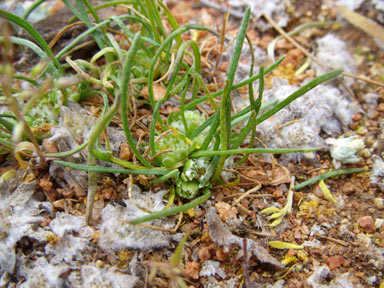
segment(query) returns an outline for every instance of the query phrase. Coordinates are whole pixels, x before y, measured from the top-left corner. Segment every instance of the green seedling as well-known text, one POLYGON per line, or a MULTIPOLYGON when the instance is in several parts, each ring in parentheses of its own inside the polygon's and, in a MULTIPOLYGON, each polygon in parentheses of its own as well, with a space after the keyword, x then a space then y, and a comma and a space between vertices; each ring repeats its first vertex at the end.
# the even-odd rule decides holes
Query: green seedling
MULTIPOLYGON (((240 162, 245 162, 250 153, 287 153, 317 151, 317 148, 273 149, 255 147, 255 132, 258 124, 269 118, 316 86, 341 74, 341 69, 329 72, 311 81, 279 103, 273 102, 262 105, 265 76, 281 63, 281 59, 266 68, 261 67, 258 74, 254 75, 252 62, 249 78, 239 83, 233 83, 245 38, 252 52, 253 47, 246 33, 250 17, 250 8, 245 12, 235 44, 234 50, 223 90, 211 93, 204 80, 200 47, 195 40, 184 41, 182 35, 194 31, 206 31, 220 38, 220 34, 210 28, 193 24, 179 26, 172 14, 162 3, 151 0, 125 1, 113 1, 94 8, 86 1, 76 0, 76 7, 64 0, 65 4, 79 20, 84 21, 88 29, 73 40, 70 44, 54 55, 41 37, 26 21, 3 11, 0 15, 26 29, 38 44, 11 37, 11 42, 31 48, 43 59, 50 59, 48 66, 36 76, 23 79, 37 86, 51 75, 57 78, 64 75, 64 69, 72 67, 80 80, 74 84, 77 89, 70 90, 66 87, 55 88, 52 84, 46 93, 51 93, 65 105, 68 97, 79 101, 97 93, 104 99, 104 109, 92 129, 87 141, 70 151, 45 155, 54 158, 66 157, 87 148, 88 152, 87 164, 72 163, 60 160, 53 160, 59 165, 88 172, 89 184, 86 219, 90 219, 92 212, 92 204, 95 198, 98 173, 120 173, 136 175, 148 175, 152 178, 150 183, 162 183, 186 202, 182 205, 165 209, 131 221, 133 225, 186 211, 206 201, 211 195, 210 188, 217 183, 223 184, 222 172, 229 158, 235 155, 244 155, 240 162), (152 110, 148 139, 139 142, 134 138, 130 118, 134 112, 131 100, 139 97, 139 91, 147 86, 149 96, 146 103, 152 110), (137 161, 133 162, 117 158, 109 148, 107 136, 104 145, 99 138, 115 116, 121 120, 127 142, 137 161), (101 50, 89 61, 65 58, 68 64, 60 64, 60 60, 91 33, 101 50), (250 105, 232 116, 231 92, 235 90, 248 84, 250 105), (126 15, 114 16, 101 21, 96 12, 105 7, 119 4, 127 4, 130 12, 126 15), (172 113, 165 122, 160 115, 161 104, 176 95, 180 101, 179 111, 172 113), (118 42, 106 29, 113 22, 120 28, 123 36, 118 42), (213 111, 209 116, 203 116, 196 107, 203 102, 208 103, 213 111), (155 98, 154 85, 159 81, 166 91, 161 99, 155 98), (117 165, 123 168, 111 168, 97 165, 98 159, 117 165), (254 81, 259 81, 258 96, 254 96, 253 85, 254 81), (248 148, 242 148, 247 135, 252 135, 248 148), (168 35, 163 19, 167 20, 172 32, 168 35), (238 134, 233 127, 243 124, 238 134), (96 23, 92 23, 88 14, 92 15, 96 23), (110 107, 107 99, 114 99, 110 107)), ((10 129, 14 120, 0 115, 0 125, 5 129, 10 129)), ((1 135, 0 143, 5 149, 12 150, 8 137, 1 135)), ((34 102, 29 106, 41 105, 40 98, 34 102)))

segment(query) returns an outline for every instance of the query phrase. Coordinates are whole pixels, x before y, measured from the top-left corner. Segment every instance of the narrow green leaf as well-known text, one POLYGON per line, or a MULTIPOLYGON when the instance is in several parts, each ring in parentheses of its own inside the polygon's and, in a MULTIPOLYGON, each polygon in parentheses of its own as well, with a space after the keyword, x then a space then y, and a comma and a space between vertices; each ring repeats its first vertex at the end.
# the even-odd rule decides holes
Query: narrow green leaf
MULTIPOLYGON (((237 67, 239 62, 244 41, 250 17, 250 8, 248 7, 244 15, 241 25, 239 33, 238 33, 232 58, 229 69, 223 95, 220 102, 220 148, 223 152, 229 148, 229 142, 231 131, 231 103, 230 92, 232 91, 232 87, 237 67)), ((212 180, 214 181, 218 179, 220 175, 224 165, 226 159, 226 155, 221 155, 219 161, 218 165, 212 180)))
POLYGON ((166 174, 162 176, 151 181, 152 184, 159 183, 163 182, 171 178, 175 178, 175 180, 178 176, 180 172, 178 169, 175 169, 166 174))
POLYGON ((46 0, 37 0, 39 1, 35 1, 26 11, 23 17, 24 20, 28 20, 27 19, 32 12, 39 7, 42 3, 46 2, 46 0))
POLYGON ((0 10, 0 17, 4 18, 5 19, 14 23, 27 31, 45 51, 49 58, 51 58, 57 68, 62 69, 61 65, 54 56, 51 49, 50 48, 47 43, 39 33, 33 27, 33 26, 23 19, 15 15, 1 9, 0 10))
POLYGON ((51 157, 58 158, 63 157, 70 156, 76 153, 81 151, 82 150, 88 145, 88 141, 85 142, 77 147, 71 150, 63 152, 55 153, 48 153, 44 155, 47 157, 51 157))
POLYGON ((367 170, 367 168, 353 168, 349 169, 344 169, 331 171, 325 174, 314 177, 295 186, 294 189, 296 191, 301 189, 307 186, 315 183, 321 180, 327 179, 328 178, 337 176, 342 175, 356 173, 366 172, 367 170))
POLYGON ((139 47, 140 41, 140 34, 137 33, 132 43, 124 62, 123 69, 123 77, 121 81, 121 104, 120 102, 121 107, 120 111, 125 135, 128 143, 132 151, 140 162, 147 167, 153 167, 140 153, 137 149, 135 141, 132 136, 130 130, 128 120, 128 115, 130 108, 128 105, 128 93, 129 79, 131 68, 134 62, 134 58, 139 47))
MULTIPOLYGON (((164 5, 162 1, 158 1, 159 4, 168 18, 168 20, 171 25, 173 30, 177 30, 179 27, 179 25, 176 19, 173 15, 171 11, 169 10, 167 6, 164 5)), ((177 45, 176 48, 178 48, 181 46, 182 42, 182 40, 181 35, 177 35, 179 36, 176 36, 177 45)))
MULTIPOLYGON (((168 48, 169 48, 169 45, 177 36, 182 34, 190 30, 199 30, 208 31, 216 35, 218 33, 210 28, 199 25, 193 24, 187 24, 182 27, 179 28, 171 33, 161 44, 153 58, 151 64, 150 68, 148 72, 148 92, 151 105, 153 108, 155 105, 154 94, 153 90, 153 86, 155 70, 155 66, 157 65, 158 59, 163 52, 168 48)), ((190 109, 188 108, 186 107, 186 109, 190 109)))
POLYGON ((71 168, 71 169, 91 172, 110 173, 117 173, 137 175, 165 175, 170 172, 169 171, 164 169, 146 169, 143 167, 136 167, 136 169, 125 169, 108 167, 100 166, 91 166, 82 164, 78 164, 70 162, 68 162, 60 160, 54 160, 55 163, 62 166, 71 168))
POLYGON ((138 224, 157 219, 174 215, 188 210, 195 207, 209 199, 209 198, 211 194, 209 190, 205 189, 203 195, 183 205, 156 212, 150 214, 142 217, 140 217, 131 221, 131 224, 138 224))
MULTIPOLYGON (((260 74, 257 74, 252 77, 233 85, 231 89, 231 91, 235 90, 259 79, 260 79, 260 74)), ((208 100, 208 96, 202 96, 197 99, 192 101, 186 105, 185 109, 189 110, 194 108, 199 104, 204 102, 208 100)), ((265 75, 269 74, 272 71, 285 59, 285 57, 281 57, 278 61, 274 63, 265 70, 265 75)), ((218 97, 224 93, 224 89, 211 94, 214 98, 218 97)))
POLYGON ((226 156, 239 154, 262 153, 281 154, 292 153, 303 152, 301 153, 311 152, 319 150, 319 148, 314 148, 308 147, 310 148, 253 148, 237 149, 231 150, 231 149, 223 151, 222 150, 210 151, 211 150, 205 151, 199 151, 195 152, 190 155, 191 158, 195 158, 203 156, 216 156, 214 155, 226 156))
POLYGON ((189 235, 187 234, 185 234, 183 238, 181 240, 177 246, 173 255, 169 263, 172 265, 178 265, 180 262, 182 258, 182 251, 186 242, 187 239, 189 235))

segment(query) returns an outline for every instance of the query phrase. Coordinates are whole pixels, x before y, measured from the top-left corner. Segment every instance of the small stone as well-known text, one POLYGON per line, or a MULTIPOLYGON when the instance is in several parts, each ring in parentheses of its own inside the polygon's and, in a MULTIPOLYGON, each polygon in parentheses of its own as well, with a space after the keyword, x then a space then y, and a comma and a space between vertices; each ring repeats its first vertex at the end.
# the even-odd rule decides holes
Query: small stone
POLYGON ((377 108, 378 111, 383 112, 384 112, 384 103, 380 103, 377 108))
POLYGON ((52 203, 55 208, 59 210, 64 210, 65 206, 65 199, 62 199, 55 201, 52 203))
POLYGON ((370 127, 375 127, 375 128, 379 126, 379 125, 378 121, 371 120, 367 120, 367 125, 370 127))
POLYGON ((130 158, 130 151, 128 143, 124 143, 126 142, 122 143, 121 142, 120 149, 120 159, 125 160, 130 160, 131 156, 130 158))
POLYGON ((96 264, 96 267, 101 268, 102 268, 106 265, 105 264, 102 260, 98 259, 95 264, 96 264))
POLYGON ((103 189, 101 192, 99 197, 103 199, 111 199, 114 191, 114 188, 110 187, 103 189))
POLYGON ((232 207, 227 203, 223 202, 219 202, 215 204, 216 210, 218 211, 220 218, 224 221, 228 220, 229 219, 235 219, 238 212, 236 208, 232 207))
POLYGON ((210 250, 212 249, 209 247, 205 247, 201 248, 198 252, 198 255, 200 259, 200 260, 205 261, 210 259, 211 257, 212 256, 210 250))
POLYGON ((285 39, 283 38, 279 40, 276 43, 276 49, 285 49, 287 50, 293 48, 293 45, 285 39))
POLYGON ((329 219, 324 215, 321 214, 317 216, 317 222, 319 223, 323 223, 327 221, 329 219))
POLYGON ((260 47, 264 49, 267 49, 267 47, 269 44, 274 38, 270 35, 266 35, 260 40, 259 45, 260 47))
MULTIPOLYGON (((162 99, 165 95, 167 90, 165 90, 167 89, 160 84, 158 83, 153 85, 153 92, 155 101, 158 101, 162 99)), ((140 95, 141 96, 148 100, 149 98, 149 94, 148 85, 141 90, 140 95)))
POLYGON ((219 67, 222 72, 226 72, 229 66, 229 62, 227 61, 225 62, 224 62, 219 66, 221 67, 219 67))
POLYGON ((144 135, 145 135, 146 132, 145 131, 141 129, 137 129, 135 133, 136 137, 138 138, 144 135))
POLYGON ((341 220, 340 224, 348 224, 350 221, 346 218, 345 218, 341 220))
MULTIPOLYGON (((321 266, 317 265, 318 266, 315 266, 313 274, 307 279, 307 283, 309 287, 321 287, 323 282, 331 281, 332 277, 329 267, 325 266, 326 265, 321 266)), ((313 259, 317 261, 315 258, 313 259)))
POLYGON ((382 198, 375 198, 374 197, 373 202, 376 207, 377 208, 379 209, 383 209, 384 207, 384 199, 382 198))
POLYGON ((376 228, 375 227, 373 220, 371 216, 364 216, 357 220, 357 223, 363 228, 366 233, 370 234, 374 233, 376 228))
POLYGON ((79 197, 83 197, 87 195, 87 193, 78 183, 72 182, 68 182, 69 187, 74 190, 76 196, 79 197))
POLYGON ((384 219, 380 218, 378 218, 375 220, 375 224, 374 224, 376 229, 378 229, 383 226, 384 222, 384 219))
POLYGON ((352 201, 352 203, 351 203, 353 208, 357 210, 359 210, 361 206, 359 202, 357 201, 352 201))
POLYGON ((275 190, 273 193, 273 197, 276 199, 281 197, 283 193, 281 190, 275 190))
POLYGON ((355 238, 356 237, 355 234, 350 231, 349 232, 348 226, 347 224, 343 224, 339 226, 338 231, 338 236, 343 240, 348 242, 349 241, 353 241, 355 238))
POLYGON ((58 188, 55 190, 65 198, 70 198, 75 194, 73 190, 72 189, 62 188, 58 188))
POLYGON ((52 189, 53 185, 53 184, 50 180, 43 178, 41 179, 40 179, 39 183, 40 187, 41 187, 46 191, 48 191, 52 189))
POLYGON ((365 136, 368 132, 368 131, 365 127, 361 127, 363 128, 358 129, 357 133, 361 136, 365 136))
POLYGON ((197 225, 195 223, 191 222, 189 223, 188 223, 182 226, 182 230, 183 232, 188 234, 190 235, 196 232, 197 225))
POLYGON ((367 158, 371 157, 371 153, 369 149, 367 148, 366 148, 362 150, 359 155, 366 159, 369 159, 367 158))
POLYGON ((290 257, 292 257, 296 255, 297 254, 297 250, 295 249, 289 249, 286 255, 290 257))
POLYGON ((224 251, 222 247, 220 247, 220 248, 216 250, 216 255, 217 259, 221 262, 223 262, 227 260, 227 255, 224 251))
POLYGON ((358 125, 359 127, 359 122, 354 122, 350 124, 349 127, 352 131, 353 130, 357 129, 358 125))
POLYGON ((44 150, 48 153, 58 153, 58 150, 54 142, 47 140, 49 139, 44 139, 42 143, 44 150))
POLYGON ((343 185, 342 190, 344 194, 350 194, 354 192, 355 190, 355 185, 350 182, 347 182, 343 185))
POLYGON ((228 196, 232 194, 232 193, 231 189, 224 187, 225 188, 221 189, 221 192, 226 196, 228 196))
POLYGON ((42 227, 44 227, 48 226, 52 219, 47 216, 44 216, 42 221, 40 223, 39 221, 39 225, 42 227))
POLYGON ((353 230, 353 233, 358 234, 360 233, 360 230, 356 228, 356 229, 353 230))
POLYGON ((343 256, 337 255, 329 257, 326 261, 326 263, 329 267, 332 270, 341 266, 344 264, 344 260, 343 256))
POLYGON ((372 242, 370 237, 365 234, 361 233, 359 233, 356 237, 357 240, 360 245, 361 246, 365 248, 369 248, 367 247, 371 246, 372 242))
POLYGON ((361 120, 363 116, 361 113, 357 113, 359 114, 355 114, 352 119, 354 122, 361 120))
POLYGON ((376 275, 372 275, 374 276, 368 277, 365 279, 366 283, 370 284, 368 285, 373 285, 377 282, 377 278, 376 275))
POLYGON ((199 277, 199 268, 200 270, 199 263, 197 262, 189 262, 187 263, 186 264, 185 271, 187 275, 193 279, 198 279, 199 277))

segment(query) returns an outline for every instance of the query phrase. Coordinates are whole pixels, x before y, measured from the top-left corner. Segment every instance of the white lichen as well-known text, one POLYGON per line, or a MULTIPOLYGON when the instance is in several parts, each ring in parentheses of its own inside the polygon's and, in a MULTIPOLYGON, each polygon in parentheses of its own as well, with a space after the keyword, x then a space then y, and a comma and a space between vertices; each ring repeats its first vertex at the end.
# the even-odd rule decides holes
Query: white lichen
POLYGON ((382 190, 380 191, 384 191, 384 162, 382 158, 375 155, 372 158, 373 162, 371 175, 370 177, 370 181, 375 185, 377 186, 382 190))
POLYGON ((61 106, 60 113, 59 122, 58 126, 65 127, 73 138, 75 139, 78 137, 84 137, 91 129, 93 123, 88 121, 90 114, 87 110, 83 109, 78 103, 73 101, 69 99, 68 106, 61 106))
POLYGON ((325 142, 331 146, 330 152, 334 162, 335 167, 338 168, 341 166, 340 163, 347 164, 352 164, 356 163, 360 161, 358 154, 365 148, 364 140, 357 136, 352 136, 347 138, 341 137, 337 139, 333 138, 328 138, 325 142))
POLYGON ((223 279, 226 278, 226 274, 224 270, 221 268, 220 267, 220 262, 208 260, 204 262, 204 265, 201 270, 199 276, 200 274, 200 277, 208 276, 212 276, 217 275, 221 278, 223 279))
POLYGON ((253 15, 257 21, 257 27, 262 31, 264 31, 270 27, 270 25, 259 19, 262 17, 263 13, 265 13, 270 16, 274 18, 278 25, 278 26, 283 27, 287 25, 290 16, 286 12, 286 1, 274 0, 265 1, 259 0, 230 0, 229 3, 232 7, 250 7, 253 15))
POLYGON ((40 257, 35 261, 28 261, 26 258, 23 262, 18 272, 19 276, 25 278, 25 282, 21 283, 20 287, 24 288, 35 287, 53 288, 58 287, 63 287, 65 284, 65 278, 61 277, 61 275, 68 271, 71 268, 63 262, 58 265, 54 265, 48 262, 45 257, 40 257))
POLYGON ((24 183, 20 183, 19 187, 14 192, 7 190, 7 183, 3 181, 0 185, 1 196, 0 201, 0 230, 0 274, 6 273, 13 274, 15 270, 16 261, 17 261, 15 248, 17 243, 22 237, 27 236, 38 241, 45 241, 48 232, 40 228, 37 229, 33 226, 43 220, 43 215, 47 215, 51 216, 53 212, 53 208, 51 204, 47 202, 40 202, 33 199, 32 197, 35 191, 36 186, 36 182, 24 183))
POLYGON ((371 0, 372 4, 374 5, 377 10, 379 10, 384 11, 384 1, 380 0, 371 0))
MULTIPOLYGON (((325 64, 333 69, 341 69, 345 72, 352 73, 352 74, 356 73, 356 69, 354 60, 350 53, 348 52, 347 45, 343 40, 339 39, 336 35, 332 34, 328 34, 321 38, 316 41, 317 47, 315 55, 320 62, 325 64)), ((319 76, 327 72, 328 72, 327 68, 320 65, 312 61, 312 67, 316 70, 317 76, 319 76)), ((349 85, 353 83, 353 81, 350 77, 350 79, 346 79, 346 84, 349 85)))
MULTIPOLYGON (((165 192, 164 190, 156 193, 149 192, 145 193, 140 191, 138 187, 134 185, 132 191, 133 201, 129 200, 125 201, 127 208, 120 205, 115 206, 108 204, 102 211, 102 217, 100 227, 99 245, 102 249, 107 251, 124 249, 129 248, 133 249, 148 250, 154 248, 169 247, 173 236, 168 233, 142 227, 143 226, 129 224, 129 221, 148 214, 138 207, 142 207, 148 211, 154 212, 164 209, 165 204, 162 198, 165 192)), ((160 226, 166 229, 172 229, 175 222, 173 219, 165 218, 152 221, 147 223, 153 225, 160 226)))
MULTIPOLYGON (((259 137, 268 147, 281 148, 308 147, 322 147, 325 143, 321 135, 322 132, 328 135, 340 134, 352 121, 352 116, 361 109, 349 101, 343 95, 340 90, 329 85, 319 85, 274 115, 257 126, 257 133, 259 137)), ((276 99, 280 102, 300 88, 293 85, 289 85, 285 79, 278 79, 274 78, 272 81, 272 88, 264 91, 264 102, 268 102, 276 99)))
POLYGON ((367 116, 370 118, 374 117, 378 103, 379 97, 379 95, 375 93, 367 93, 362 97, 367 109, 367 116))
POLYGON ((343 7, 353 11, 360 8, 360 7, 364 2, 364 0, 325 0, 323 4, 324 5, 326 5, 330 7, 342 6, 343 7))
POLYGON ((57 213, 55 218, 50 222, 49 226, 51 230, 58 238, 57 242, 49 243, 45 246, 45 253, 48 255, 52 255, 51 263, 56 264, 63 263, 61 262, 71 263, 76 260, 84 260, 85 251, 89 250, 90 252, 92 246, 90 242, 91 240, 91 236, 94 231, 91 227, 86 224, 83 216, 76 216, 64 213, 57 213))
POLYGON ((109 287, 114 288, 125 287, 129 288, 134 287, 138 279, 136 276, 129 275, 125 273, 123 273, 118 270, 114 268, 105 269, 96 267, 91 265, 83 265, 81 269, 82 287, 109 287))
MULTIPOLYGON (((252 57, 250 48, 247 42, 245 42, 242 48, 242 51, 240 57, 241 60, 238 64, 234 80, 234 83, 237 83, 246 79, 249 78, 250 69, 252 61, 251 62, 252 57)), ((259 66, 264 65, 267 58, 267 54, 259 47, 253 45, 255 63, 254 64, 254 75, 258 74, 259 66)), ((234 45, 232 45, 222 54, 222 61, 226 61, 231 62, 234 50, 234 45)), ((237 108, 241 110, 241 107, 237 108)))
POLYGON ((315 267, 313 274, 307 279, 307 283, 309 287, 318 288, 324 288, 328 287, 337 288, 353 287, 357 288, 362 286, 358 284, 354 284, 348 279, 350 275, 349 273, 345 273, 337 276, 336 278, 332 279, 333 276, 328 266, 322 265, 324 266, 321 266, 315 267))

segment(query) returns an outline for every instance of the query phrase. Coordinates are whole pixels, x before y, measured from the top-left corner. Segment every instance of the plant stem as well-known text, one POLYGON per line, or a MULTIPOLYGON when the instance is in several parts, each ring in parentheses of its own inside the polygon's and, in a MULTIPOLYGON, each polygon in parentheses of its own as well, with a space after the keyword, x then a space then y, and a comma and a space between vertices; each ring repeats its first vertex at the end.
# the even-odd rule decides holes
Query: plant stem
MULTIPOLYGON (((238 64, 240 58, 244 40, 250 17, 250 8, 248 7, 245 13, 242 21, 240 30, 237 37, 233 54, 233 57, 231 61, 223 95, 220 104, 220 142, 221 146, 220 147, 221 151, 226 151, 229 147, 229 141, 231 129, 231 102, 230 93, 232 89, 233 82, 238 64)), ((215 181, 218 179, 224 166, 225 161, 227 157, 225 154, 220 156, 219 162, 216 170, 212 180, 215 181)))
POLYGON ((228 150, 220 150, 212 151, 208 150, 204 151, 199 151, 195 152, 190 155, 190 158, 197 158, 203 156, 213 156, 217 155, 222 156, 226 156, 239 154, 262 153, 282 154, 302 152, 303 153, 317 151, 321 148, 314 147, 316 148, 314 148, 308 147, 310 148, 251 148, 228 150))
MULTIPOLYGON (((86 214, 85 219, 86 223, 88 223, 91 216, 94 202, 97 191, 97 173, 93 171, 88 171, 88 191, 87 195, 86 214)), ((92 153, 88 153, 88 165, 92 166, 96 165, 96 159, 92 153)))
POLYGON ((154 168, 150 169, 146 168, 142 168, 136 169, 138 168, 128 169, 116 168, 100 166, 91 166, 82 164, 78 164, 70 162, 68 162, 60 160, 54 160, 55 163, 62 166, 70 168, 75 170, 96 172, 103 173, 117 173, 137 175, 161 175, 159 176, 165 175, 170 172, 169 171, 169 170, 161 168, 154 168))
POLYGON ((310 179, 299 184, 294 187, 294 190, 299 190, 307 186, 315 183, 321 180, 327 179, 328 178, 347 174, 358 173, 367 171, 367 168, 353 168, 349 169, 335 170, 322 175, 317 176, 310 179))
POLYGON ((153 167, 140 153, 137 149, 135 142, 131 134, 128 121, 128 114, 130 110, 128 103, 128 99, 127 94, 128 94, 129 78, 132 66, 134 62, 134 58, 140 44, 140 34, 137 33, 128 52, 128 54, 126 55, 123 67, 123 76, 121 82, 121 107, 120 111, 125 135, 128 143, 132 151, 140 162, 145 166, 149 168, 153 167))

